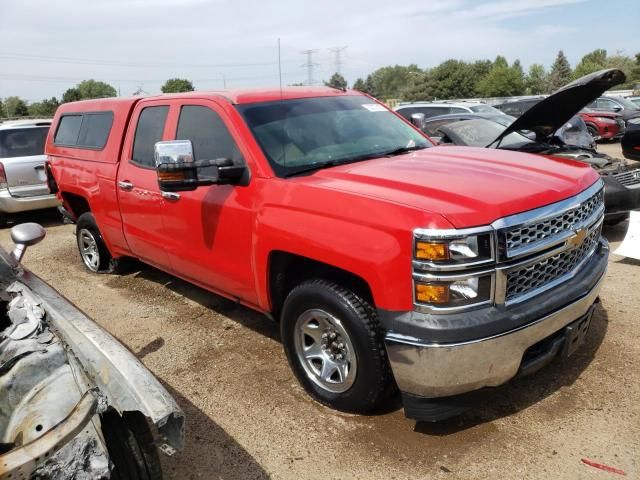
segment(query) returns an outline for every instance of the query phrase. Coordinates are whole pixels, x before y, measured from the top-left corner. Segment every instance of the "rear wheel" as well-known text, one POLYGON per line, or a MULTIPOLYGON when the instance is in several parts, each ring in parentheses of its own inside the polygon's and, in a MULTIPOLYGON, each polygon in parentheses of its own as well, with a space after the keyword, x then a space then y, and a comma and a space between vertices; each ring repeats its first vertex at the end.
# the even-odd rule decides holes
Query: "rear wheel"
POLYGON ((305 282, 292 290, 284 303, 281 322, 281 336, 286 355, 296 377, 308 393, 319 402, 339 410, 360 413, 366 413, 380 406, 396 388, 388 362, 376 311, 368 302, 353 292, 332 282, 318 279, 305 282))
POLYGON ((0 212, 0 228, 4 228, 7 226, 8 222, 8 217, 6 213, 2 212, 0 212))
POLYGON ((91 213, 88 212, 81 215, 78 219, 76 229, 76 238, 80 256, 86 268, 93 273, 109 270, 111 260, 111 256, 101 235, 94 217, 91 213))

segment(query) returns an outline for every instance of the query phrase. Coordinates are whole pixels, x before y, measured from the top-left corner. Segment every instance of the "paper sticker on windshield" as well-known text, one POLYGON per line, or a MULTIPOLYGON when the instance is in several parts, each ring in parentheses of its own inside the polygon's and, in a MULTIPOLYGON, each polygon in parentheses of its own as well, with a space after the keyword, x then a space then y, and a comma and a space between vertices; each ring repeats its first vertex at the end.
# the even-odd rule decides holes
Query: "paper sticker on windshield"
POLYGON ((387 111, 387 109, 381 105, 374 103, 370 104, 363 104, 362 106, 368 110, 372 112, 376 112, 387 111))

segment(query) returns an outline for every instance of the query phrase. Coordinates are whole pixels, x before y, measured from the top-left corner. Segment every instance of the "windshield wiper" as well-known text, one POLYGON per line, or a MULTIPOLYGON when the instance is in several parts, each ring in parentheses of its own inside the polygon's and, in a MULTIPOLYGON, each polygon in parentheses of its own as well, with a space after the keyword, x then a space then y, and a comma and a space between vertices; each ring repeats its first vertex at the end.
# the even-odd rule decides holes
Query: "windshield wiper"
POLYGON ((288 172, 284 175, 285 178, 321 169, 358 162, 365 160, 377 158, 394 156, 413 151, 428 148, 427 146, 413 146, 411 147, 401 147, 389 151, 377 152, 373 152, 357 156, 344 159, 337 159, 310 165, 299 169, 288 172))
POLYGON ((414 151, 429 148, 425 145, 415 145, 413 146, 409 146, 401 147, 394 149, 390 151, 379 154, 379 156, 394 156, 414 151))

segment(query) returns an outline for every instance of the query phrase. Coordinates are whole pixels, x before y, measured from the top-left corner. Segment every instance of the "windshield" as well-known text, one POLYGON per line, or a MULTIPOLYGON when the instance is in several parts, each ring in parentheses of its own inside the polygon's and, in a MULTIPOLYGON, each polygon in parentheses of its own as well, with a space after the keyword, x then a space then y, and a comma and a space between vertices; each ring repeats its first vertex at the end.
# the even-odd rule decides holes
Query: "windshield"
POLYGON ((429 147, 431 143, 423 136, 385 107, 364 96, 340 96, 297 99, 241 105, 238 108, 277 175, 283 177, 302 171, 371 158, 404 151, 429 147))
POLYGON ((4 130, 0 130, 0 158, 24 157, 29 156, 43 155, 45 142, 49 127, 39 127, 35 128, 15 128, 4 130))
MULTIPOLYGON (((483 119, 461 121, 446 126, 449 136, 455 136, 454 143, 468 146, 487 147, 504 131, 506 127, 494 121, 483 119)), ((502 139, 499 146, 504 147, 533 143, 531 140, 517 132, 512 132, 502 139)))
POLYGON ((473 112, 480 113, 486 113, 503 114, 503 112, 489 105, 483 104, 480 104, 476 105, 471 105, 470 108, 473 112))

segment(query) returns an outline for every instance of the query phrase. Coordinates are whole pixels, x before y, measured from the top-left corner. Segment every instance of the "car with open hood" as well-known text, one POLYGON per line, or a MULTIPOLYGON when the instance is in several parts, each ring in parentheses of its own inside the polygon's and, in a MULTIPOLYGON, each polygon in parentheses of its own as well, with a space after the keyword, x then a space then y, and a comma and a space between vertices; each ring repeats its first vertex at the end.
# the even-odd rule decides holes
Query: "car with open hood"
POLYGON ((131 352, 56 291, 19 263, 26 249, 44 238, 46 232, 39 224, 27 223, 14 226, 10 234, 16 246, 11 254, 0 248, 0 479, 109 479, 156 480, 163 478, 158 451, 171 455, 182 447, 184 414, 170 394, 131 352))
POLYGON ((625 219, 630 210, 640 207, 640 170, 623 159, 614 158, 589 147, 587 138, 579 135, 581 128, 575 129, 572 124, 580 120, 571 120, 584 106, 607 90, 625 81, 624 73, 616 69, 608 69, 590 74, 574 81, 529 108, 526 112, 507 127, 485 119, 476 119, 451 123, 439 127, 441 145, 451 144, 461 146, 483 147, 531 153, 547 156, 568 158, 589 164, 599 172, 605 183, 605 200, 607 221, 613 223, 625 219))

